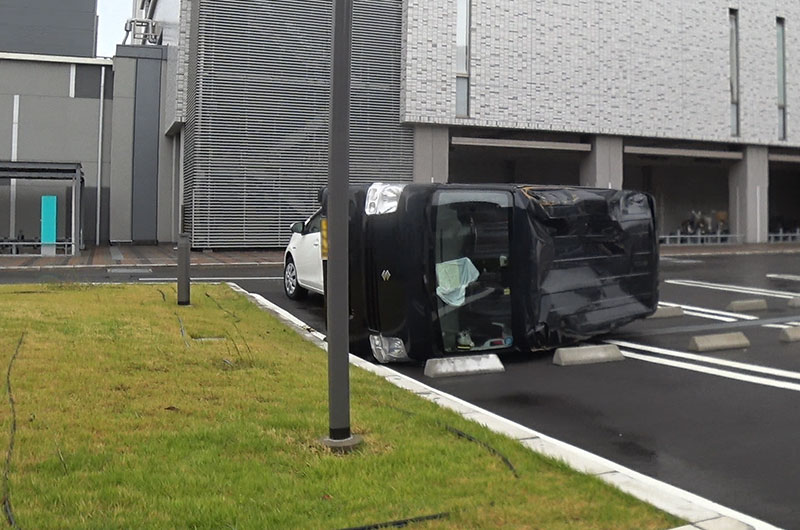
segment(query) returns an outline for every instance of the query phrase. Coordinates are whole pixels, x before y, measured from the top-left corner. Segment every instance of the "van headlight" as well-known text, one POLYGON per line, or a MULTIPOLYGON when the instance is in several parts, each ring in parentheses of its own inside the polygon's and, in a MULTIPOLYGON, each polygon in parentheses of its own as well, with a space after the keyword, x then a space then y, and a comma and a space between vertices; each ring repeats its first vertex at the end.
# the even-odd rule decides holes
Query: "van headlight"
POLYGON ((365 204, 365 213, 368 215, 386 214, 395 212, 397 209, 399 198, 405 184, 397 184, 375 183, 368 188, 365 204))
POLYGON ((403 341, 399 338, 393 337, 385 337, 381 335, 370 335, 370 345, 374 356, 378 362, 385 364, 390 362, 403 361, 409 360, 403 341))

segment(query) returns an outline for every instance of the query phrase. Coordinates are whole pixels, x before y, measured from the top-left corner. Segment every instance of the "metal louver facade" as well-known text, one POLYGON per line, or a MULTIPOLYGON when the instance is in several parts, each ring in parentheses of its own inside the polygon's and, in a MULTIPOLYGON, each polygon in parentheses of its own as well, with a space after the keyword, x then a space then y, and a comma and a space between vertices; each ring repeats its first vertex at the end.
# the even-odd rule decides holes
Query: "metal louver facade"
MULTIPOLYGON (((331 0, 200 0, 193 3, 185 152, 184 203, 184 229, 191 231, 193 248, 279 247, 287 243, 290 224, 309 215, 317 206, 317 190, 327 183, 330 109, 330 67, 332 4, 331 0)), ((355 0, 353 27, 351 147, 351 181, 411 181, 413 169, 413 129, 400 123, 400 79, 402 28, 402 0, 355 0)))

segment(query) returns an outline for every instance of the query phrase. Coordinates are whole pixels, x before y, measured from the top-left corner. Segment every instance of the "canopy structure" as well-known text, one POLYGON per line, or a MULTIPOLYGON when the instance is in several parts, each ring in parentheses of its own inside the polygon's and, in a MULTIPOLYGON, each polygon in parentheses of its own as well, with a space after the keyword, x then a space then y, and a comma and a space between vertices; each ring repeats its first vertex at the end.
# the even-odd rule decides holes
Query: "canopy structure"
POLYGON ((19 248, 32 243, 28 241, 16 241, 15 236, 17 197, 17 181, 21 180, 42 182, 51 181, 72 181, 71 199, 72 203, 72 211, 71 236, 69 240, 58 243, 64 245, 72 255, 77 255, 80 249, 80 239, 82 231, 82 199, 84 183, 82 165, 81 163, 30 162, 0 161, 0 180, 10 180, 10 199, 9 203, 10 227, 10 241, 0 242, 0 246, 10 246, 13 253, 18 253, 19 248))

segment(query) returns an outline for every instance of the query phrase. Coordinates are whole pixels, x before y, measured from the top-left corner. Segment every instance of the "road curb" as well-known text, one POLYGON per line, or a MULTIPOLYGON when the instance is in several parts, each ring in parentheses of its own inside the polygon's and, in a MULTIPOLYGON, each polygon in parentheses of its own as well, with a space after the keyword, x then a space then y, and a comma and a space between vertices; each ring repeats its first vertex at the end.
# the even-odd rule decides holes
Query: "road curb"
MULTIPOLYGON (((627 493, 664 511, 689 522, 683 529, 722 528, 748 528, 770 530, 777 529, 773 525, 746 515, 684 490, 652 478, 599 456, 546 435, 507 419, 399 373, 384 365, 376 365, 350 354, 350 364, 357 366, 421 397, 453 411, 494 431, 515 439, 530 449, 545 456, 560 460, 577 471, 593 475, 627 493)), ((316 345, 327 351, 327 345, 324 335, 285 310, 257 294, 250 293, 234 283, 226 282, 232 289, 242 294, 292 327, 316 345)))

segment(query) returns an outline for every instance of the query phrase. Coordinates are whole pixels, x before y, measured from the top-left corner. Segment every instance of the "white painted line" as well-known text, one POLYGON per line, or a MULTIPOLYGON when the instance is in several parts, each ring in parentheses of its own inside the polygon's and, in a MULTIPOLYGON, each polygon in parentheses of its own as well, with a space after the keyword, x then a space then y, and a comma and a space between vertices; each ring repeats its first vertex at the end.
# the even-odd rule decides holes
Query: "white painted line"
MULTIPOLYGON (((594 475, 607 482, 616 485, 630 494, 667 512, 693 523, 713 524, 716 520, 722 522, 727 517, 748 525, 757 530, 776 530, 777 527, 666 483, 659 481, 584 450, 543 434, 472 404, 459 398, 433 388, 382 365, 376 365, 350 354, 350 363, 387 380, 428 400, 450 409, 473 421, 480 421, 491 428, 510 435, 522 442, 537 439, 536 444, 527 444, 527 446, 548 456, 562 461, 574 469, 580 470, 589 467, 600 467, 602 472, 594 475)), ((254 300, 261 306, 296 326, 301 333, 308 333, 310 327, 295 316, 257 294, 250 293, 233 283, 228 283, 231 288, 254 300)), ((316 339, 315 344, 327 351, 327 344, 316 339)), ((315 337, 322 335, 316 332, 315 337)))
POLYGON ((696 264, 703 263, 703 260, 690 259, 674 258, 675 257, 662 256, 660 259, 661 262, 665 262, 677 264, 696 264))
POLYGON ((706 308, 688 305, 665 302, 659 302, 659 304, 669 307, 680 307, 687 311, 691 311, 732 318, 742 320, 758 320, 758 317, 751 315, 741 313, 737 313, 706 308))
POLYGON ((665 283, 675 285, 703 288, 724 291, 773 297, 785 299, 789 299, 800 296, 800 293, 746 287, 726 284, 720 284, 690 280, 665 280, 665 283))
POLYGON ((792 379, 800 380, 800 372, 795 372, 739 362, 701 355, 633 343, 624 341, 609 340, 605 342, 617 345, 622 348, 626 348, 688 360, 701 362, 763 374, 792 379))
POLYGON ((672 367, 717 376, 730 379, 783 389, 800 392, 800 384, 787 382, 783 382, 757 376, 752 376, 735 372, 708 367, 646 355, 643 355, 628 351, 623 350, 622 352, 625 357, 643 361, 672 367))
POLYGON ((800 282, 800 275, 786 274, 766 274, 766 277, 772 279, 785 280, 792 281, 796 281, 800 282))
MULTIPOLYGON (((253 277, 190 277, 191 281, 218 281, 223 282, 232 281, 255 280, 283 280, 283 277, 251 276, 253 277)), ((177 281, 177 278, 173 277, 156 278, 144 277, 140 277, 137 281, 144 282, 172 282, 177 281)), ((144 272, 143 270, 138 272, 144 272)))

